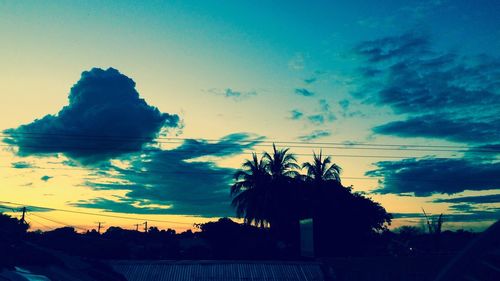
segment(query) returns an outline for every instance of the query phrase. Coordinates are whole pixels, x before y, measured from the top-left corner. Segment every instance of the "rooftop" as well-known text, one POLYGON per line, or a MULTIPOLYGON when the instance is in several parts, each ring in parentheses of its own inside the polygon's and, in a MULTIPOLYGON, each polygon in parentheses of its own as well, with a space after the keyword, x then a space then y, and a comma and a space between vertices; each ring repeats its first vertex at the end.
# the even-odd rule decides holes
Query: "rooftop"
POLYGON ((159 281, 163 280, 182 281, 201 280, 220 281, 227 280, 236 281, 240 280, 251 281, 281 281, 285 280, 296 281, 323 281, 324 279, 319 263, 309 262, 246 261, 113 261, 110 264, 115 270, 123 275, 129 281, 155 280, 159 281))

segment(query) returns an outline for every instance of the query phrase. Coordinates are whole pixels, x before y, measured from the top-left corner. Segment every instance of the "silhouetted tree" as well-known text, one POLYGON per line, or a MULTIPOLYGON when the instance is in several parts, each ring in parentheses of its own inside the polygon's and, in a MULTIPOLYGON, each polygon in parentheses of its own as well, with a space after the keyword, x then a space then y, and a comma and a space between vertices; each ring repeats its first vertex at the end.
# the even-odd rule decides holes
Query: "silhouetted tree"
POLYGON ((294 155, 290 153, 288 148, 278 150, 273 143, 273 153, 271 154, 265 152, 262 158, 266 161, 265 164, 265 168, 268 173, 273 181, 281 181, 285 182, 294 177, 298 175, 297 169, 300 168, 294 155))
POLYGON ((316 184, 322 184, 327 181, 331 180, 335 180, 339 182, 341 181, 340 178, 341 167, 331 161, 331 157, 329 156, 325 158, 322 157, 322 152, 321 150, 318 156, 314 151, 313 154, 313 163, 307 162, 302 165, 302 169, 306 169, 307 173, 307 180, 314 182, 316 184))
POLYGON ((247 160, 242 164, 242 169, 235 174, 235 182, 230 190, 233 197, 232 205, 236 208, 237 217, 244 217, 246 223, 262 226, 269 225, 275 237, 280 240, 284 248, 291 248, 298 244, 298 230, 299 210, 297 186, 295 183, 295 179, 298 174, 297 170, 299 166, 294 155, 289 153, 289 149, 278 149, 273 143, 273 149, 272 153, 265 152, 260 160, 254 152, 251 160, 247 160))
POLYGON ((200 237, 204 239, 209 243, 212 253, 212 258, 233 259, 259 259, 272 258, 275 253, 275 248, 269 236, 269 228, 256 227, 248 224, 240 224, 235 222, 228 218, 221 218, 217 221, 204 223, 197 225, 201 231, 200 237))
POLYGON ((442 227, 442 226, 444 222, 443 214, 440 214, 437 219, 433 219, 429 216, 427 214, 424 209, 422 209, 427 225, 429 233, 433 238, 433 243, 435 252, 440 250, 442 227))
POLYGON ((422 234, 422 229, 416 226, 409 226, 405 225, 400 227, 395 230, 399 235, 400 236, 406 240, 410 239, 422 234))
POLYGON ((304 197, 308 201, 304 202, 308 209, 306 213, 313 217, 318 217, 314 214, 321 209, 319 204, 328 204, 330 203, 324 200, 325 186, 331 181, 341 183, 340 177, 341 167, 331 161, 331 157, 323 158, 321 150, 319 154, 313 153, 313 161, 304 163, 301 168, 306 169, 306 176, 302 178, 304 179, 306 188, 304 197))
POLYGON ((0 241, 1 245, 6 245, 16 243, 24 238, 29 225, 17 219, 4 214, 0 212, 0 241))
POLYGON ((244 217, 246 223, 254 223, 258 225, 270 225, 272 232, 278 240, 285 243, 285 248, 298 250, 299 218, 312 217, 314 222, 314 235, 318 254, 326 256, 331 255, 344 255, 362 252, 368 242, 377 231, 386 230, 386 224, 390 223, 391 217, 382 206, 361 194, 352 192, 351 188, 342 186, 340 178, 341 168, 332 162, 330 157, 323 158, 322 151, 318 154, 314 153, 313 162, 301 165, 307 170, 307 176, 300 176, 297 171, 299 167, 293 154, 289 153, 289 149, 278 149, 273 144, 273 152, 265 153, 260 160, 254 153, 252 160, 248 160, 242 165, 243 169, 235 174, 236 181, 231 190, 233 197, 233 204, 239 217, 244 217))
POLYGON ((251 160, 246 160, 242 166, 242 170, 237 171, 234 176, 236 182, 231 186, 231 194, 233 197, 232 204, 236 209, 236 215, 241 218, 244 218, 245 223, 263 226, 267 225, 271 219, 271 204, 270 200, 272 196, 270 186, 270 177, 266 170, 266 166, 262 159, 258 159, 257 155, 253 152, 251 160))
POLYGON ((263 158, 265 162, 265 168, 270 177, 270 182, 272 211, 270 219, 271 230, 281 242, 285 244, 284 246, 289 248, 294 246, 298 247, 299 219, 299 202, 297 185, 295 183, 295 178, 300 174, 296 171, 300 168, 294 155, 290 153, 288 148, 278 150, 274 143, 272 154, 265 152, 263 158))
POLYGON ((28 228, 27 224, 17 219, 4 214, 0 213, 0 268, 3 266, 12 266, 11 262, 13 257, 18 250, 19 246, 26 237, 26 232, 28 228))
POLYGON ((422 209, 426 222, 428 228, 429 234, 440 235, 442 231, 442 226, 444 221, 443 216, 443 214, 440 214, 437 219, 434 219, 427 215, 427 214, 424 209, 422 209))
POLYGON ((317 244, 315 248, 318 255, 323 256, 335 256, 358 255, 370 250, 368 248, 375 237, 376 233, 387 229, 386 225, 390 223, 392 218, 381 205, 360 193, 352 192, 352 188, 342 186, 338 181, 330 180, 320 187, 320 196, 315 196, 318 201, 313 206, 313 220, 315 233, 314 233, 317 244))

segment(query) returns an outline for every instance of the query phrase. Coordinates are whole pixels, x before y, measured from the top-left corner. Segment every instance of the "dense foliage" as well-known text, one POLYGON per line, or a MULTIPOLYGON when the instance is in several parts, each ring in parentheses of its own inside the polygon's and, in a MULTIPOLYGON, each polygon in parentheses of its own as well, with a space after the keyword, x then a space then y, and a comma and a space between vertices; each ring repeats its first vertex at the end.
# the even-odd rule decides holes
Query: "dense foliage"
POLYGON ((297 246, 298 242, 298 223, 300 219, 313 218, 315 235, 316 239, 335 241, 330 244, 332 249, 324 249, 329 256, 335 247, 337 254, 345 254, 365 245, 360 242, 367 241, 375 233, 386 229, 392 218, 381 205, 360 193, 353 192, 351 187, 343 187, 340 177, 341 168, 332 162, 331 157, 323 157, 322 153, 314 154, 313 161, 302 165, 302 169, 306 169, 306 174, 300 174, 300 168, 294 155, 290 153, 288 149, 278 149, 273 144, 273 152, 263 154, 260 158, 254 153, 251 159, 244 162, 241 169, 235 175, 235 182, 230 189, 233 199, 232 203, 236 210, 237 216, 243 218, 245 223, 260 226, 269 226, 276 237, 290 247, 297 246))

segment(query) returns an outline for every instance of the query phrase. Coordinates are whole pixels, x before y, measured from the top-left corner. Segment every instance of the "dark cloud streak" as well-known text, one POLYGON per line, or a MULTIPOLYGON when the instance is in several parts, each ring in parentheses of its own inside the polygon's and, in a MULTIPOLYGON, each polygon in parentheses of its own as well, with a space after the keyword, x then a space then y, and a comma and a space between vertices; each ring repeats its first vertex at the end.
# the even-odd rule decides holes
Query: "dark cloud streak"
POLYGON ((315 96, 315 93, 307 89, 303 88, 296 88, 294 92, 295 92, 295 94, 306 97, 310 97, 315 96))
POLYGON ((500 120, 478 121, 458 117, 454 119, 444 118, 442 116, 430 115, 417 116, 403 121, 395 121, 373 128, 373 131, 378 134, 393 135, 401 137, 422 137, 444 139, 451 141, 457 141, 469 143, 485 143, 497 140, 499 136, 500 120))
POLYGON ((30 163, 22 161, 17 162, 11 163, 11 166, 16 169, 22 169, 33 168, 33 165, 30 163))
POLYGON ((432 200, 432 202, 439 203, 466 203, 483 204, 496 203, 500 203, 500 194, 495 194, 491 195, 469 196, 442 199, 444 198, 432 200))
MULTIPOLYGON (((229 216, 234 214, 230 204, 229 189, 235 170, 231 168, 220 167, 210 160, 203 157, 215 157, 222 158, 236 155, 260 142, 262 138, 243 133, 238 133, 223 137, 217 142, 211 142, 195 140, 187 140, 180 146, 171 150, 153 150, 133 159, 130 163, 130 167, 125 169, 110 165, 108 169, 112 172, 109 176, 115 181, 104 183, 89 179, 86 185, 97 190, 127 190, 126 195, 113 200, 102 198, 74 202, 73 205, 83 207, 105 209, 110 211, 158 214, 176 214, 193 215, 209 217, 216 216, 229 216), (169 206, 167 208, 158 208, 153 205, 169 206)), ((101 174, 96 178, 102 178, 101 174)))
MULTIPOLYGON (((459 213, 445 214, 444 216, 445 222, 454 222, 458 223, 463 222, 467 222, 490 221, 497 221, 500 216, 500 211, 497 209, 492 209, 488 210, 477 210, 471 213, 459 213)), ((394 219, 419 219, 424 220, 425 218, 423 214, 417 213, 392 213, 394 219)))
POLYGON ((412 193, 418 196, 428 196, 439 193, 446 194, 453 194, 461 192, 465 190, 492 190, 500 188, 500 163, 475 161, 474 159, 427 158, 421 159, 420 160, 412 158, 399 161, 384 161, 375 163, 377 169, 366 172, 366 176, 383 177, 382 185, 374 192, 384 194, 392 193, 397 194, 403 194, 412 193))
POLYGON ((439 138, 457 142, 478 143, 495 141, 495 137, 500 135, 500 119, 497 108, 500 108, 500 59, 484 55, 472 56, 461 56, 451 53, 436 52, 432 49, 430 37, 424 35, 410 32, 399 36, 387 37, 376 40, 361 42, 353 51, 362 58, 363 63, 359 71, 359 88, 352 95, 366 103, 378 106, 388 106, 397 114, 406 114, 406 120, 392 122, 375 128, 375 133, 395 135, 402 137, 418 137, 439 138))

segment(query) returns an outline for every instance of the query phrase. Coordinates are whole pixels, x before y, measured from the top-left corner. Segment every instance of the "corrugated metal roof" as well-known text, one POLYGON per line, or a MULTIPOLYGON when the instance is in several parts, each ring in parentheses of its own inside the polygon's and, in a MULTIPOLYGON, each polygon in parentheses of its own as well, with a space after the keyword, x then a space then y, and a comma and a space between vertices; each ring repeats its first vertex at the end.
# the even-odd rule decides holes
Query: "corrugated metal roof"
POLYGON ((286 280, 295 281, 323 281, 324 279, 319 263, 295 262, 255 262, 233 261, 229 262, 225 261, 191 261, 187 262, 159 261, 150 262, 132 261, 115 261, 110 264, 115 270, 123 275, 128 281, 143 281, 147 280, 158 281, 168 280, 177 281, 190 281, 194 280, 207 281, 224 281, 228 280, 235 281, 282 281, 286 280))

